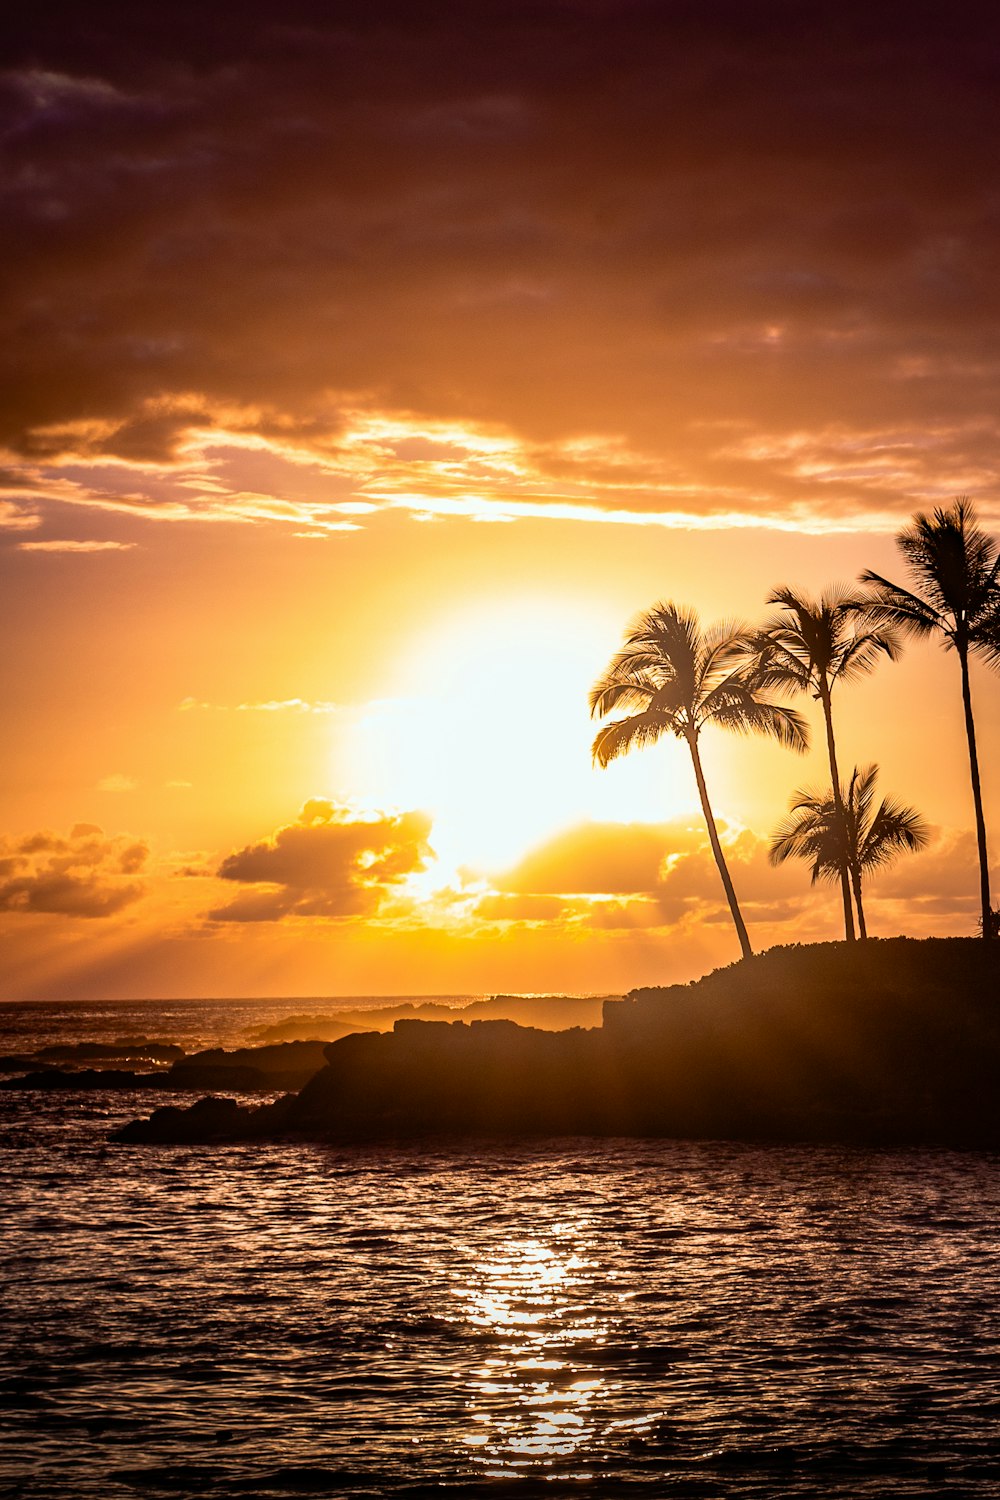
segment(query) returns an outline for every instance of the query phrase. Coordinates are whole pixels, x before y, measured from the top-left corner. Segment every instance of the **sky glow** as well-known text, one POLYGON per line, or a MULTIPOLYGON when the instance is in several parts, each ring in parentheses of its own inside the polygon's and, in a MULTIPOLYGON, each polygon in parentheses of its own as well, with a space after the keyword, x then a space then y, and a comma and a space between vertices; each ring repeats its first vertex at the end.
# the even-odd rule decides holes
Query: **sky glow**
MULTIPOLYGON (((587 691, 637 612, 665 599, 696 607, 703 621, 760 618, 775 584, 816 592, 870 568, 900 576, 893 536, 914 511, 970 494, 988 528, 1000 533, 1000 333, 995 22, 991 15, 765 5, 545 2, 535 7, 373 4, 244 6, 238 17, 174 7, 167 22, 109 2, 48 22, 17 18, 0 81, 4 133, 3 252, 10 294, 0 314, 0 553, 6 609, 4 778, 0 778, 0 994, 10 997, 620 989, 692 975, 736 956, 684 748, 670 741, 601 772, 591 766, 587 691)), ((883 788, 918 808, 933 828, 930 846, 872 884, 871 926, 878 935, 972 933, 978 909, 957 672, 933 644, 837 693, 837 727, 847 765, 878 760, 883 788)), ((815 747, 801 759, 772 744, 705 733, 705 771, 755 947, 835 936, 838 905, 800 870, 768 868, 766 846, 795 788, 824 780, 821 726, 807 700, 815 747)), ((1000 821, 1000 683, 980 664, 973 675, 988 828, 1000 821)))

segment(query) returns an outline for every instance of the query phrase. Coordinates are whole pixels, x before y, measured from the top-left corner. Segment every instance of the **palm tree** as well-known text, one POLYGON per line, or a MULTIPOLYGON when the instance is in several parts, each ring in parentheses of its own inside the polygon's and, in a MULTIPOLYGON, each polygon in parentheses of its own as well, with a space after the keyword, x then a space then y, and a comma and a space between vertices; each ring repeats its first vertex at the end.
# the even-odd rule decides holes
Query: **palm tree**
POLYGON ((1000 556, 996 543, 978 526, 974 508, 967 497, 959 497, 949 508, 937 507, 931 515, 920 513, 895 537, 915 587, 913 592, 868 569, 860 577, 869 588, 864 617, 915 637, 940 636, 945 649, 954 650, 959 658, 980 867, 981 929, 985 940, 993 937, 986 833, 969 674, 969 653, 977 652, 995 666, 1000 665, 1000 556))
MULTIPOLYGON (((818 602, 786 586, 773 589, 766 603, 782 606, 750 641, 765 685, 786 692, 810 692, 822 708, 836 815, 844 817, 832 714, 832 694, 836 683, 853 681, 871 672, 883 654, 894 660, 899 651, 898 640, 890 628, 869 628, 855 616, 856 600, 837 587, 823 593, 818 602)), ((852 873, 846 864, 840 873, 846 941, 854 941, 855 935, 851 898, 852 873)))
POLYGON ((774 834, 768 858, 774 866, 793 856, 812 862, 812 884, 821 879, 839 882, 846 867, 851 872, 861 937, 867 938, 861 888, 862 877, 875 869, 887 867, 902 850, 915 851, 925 846, 929 838, 926 826, 917 811, 885 798, 873 812, 878 766, 873 764, 853 771, 846 792, 842 791, 839 806, 831 791, 799 790, 794 796, 789 817, 774 834))
POLYGON ((807 727, 798 713, 763 696, 755 668, 739 658, 746 629, 723 623, 703 632, 694 611, 669 603, 659 603, 636 619, 627 631, 624 644, 590 692, 591 716, 603 718, 617 709, 625 714, 602 726, 593 742, 593 759, 602 767, 633 749, 652 744, 668 733, 687 742, 711 846, 744 957, 750 957, 752 950, 712 814, 699 751, 699 735, 709 723, 740 733, 761 732, 798 751, 807 746, 807 727))

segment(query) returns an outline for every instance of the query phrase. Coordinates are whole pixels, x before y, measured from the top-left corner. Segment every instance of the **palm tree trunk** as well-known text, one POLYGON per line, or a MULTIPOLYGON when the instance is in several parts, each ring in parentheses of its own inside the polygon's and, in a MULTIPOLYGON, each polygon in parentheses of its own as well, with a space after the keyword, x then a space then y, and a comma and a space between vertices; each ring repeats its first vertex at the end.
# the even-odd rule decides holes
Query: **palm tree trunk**
POLYGON ((845 940, 852 943, 855 939, 855 930, 851 897, 850 878, 846 853, 848 841, 847 823, 840 784, 832 719, 832 707, 829 689, 824 686, 820 693, 820 700, 823 708, 832 781, 834 804, 844 839, 845 861, 841 869, 841 884, 845 925, 845 940))
POLYGON ((867 931, 862 900, 861 878, 860 872, 855 865, 851 867, 851 877, 857 910, 859 929, 859 936, 862 941, 867 940, 867 931))
POLYGON ((751 957, 753 952, 722 849, 709 800, 698 749, 696 734, 691 734, 688 739, 701 805, 714 857, 718 868, 740 944, 743 958, 751 957))
POLYGON ((980 870, 982 937, 988 941, 993 937, 986 830, 983 810, 977 749, 971 699, 971 691, 968 666, 968 648, 962 643, 956 643, 961 664, 963 701, 968 742, 980 870))

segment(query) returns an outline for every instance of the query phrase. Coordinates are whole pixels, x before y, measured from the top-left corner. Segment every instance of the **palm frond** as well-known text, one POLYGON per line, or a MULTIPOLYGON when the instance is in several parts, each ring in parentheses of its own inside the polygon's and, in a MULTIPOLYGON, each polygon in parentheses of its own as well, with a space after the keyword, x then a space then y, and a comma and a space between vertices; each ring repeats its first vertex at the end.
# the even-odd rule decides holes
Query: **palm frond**
POLYGON ((662 714, 645 712, 632 715, 626 718, 614 720, 599 729, 592 744, 592 760, 602 768, 634 749, 638 749, 653 744, 673 728, 668 719, 662 714))
POLYGON ((592 717, 603 717, 619 708, 624 709, 642 711, 647 708, 660 688, 640 671, 632 675, 621 672, 617 674, 610 670, 594 684, 589 695, 590 712, 592 717))
POLYGON ((629 751, 651 744, 667 732, 694 742, 705 724, 716 723, 737 733, 762 733, 795 750, 804 749, 809 738, 806 723, 797 712, 772 701, 764 690, 748 643, 754 634, 739 621, 722 621, 701 631, 694 611, 663 601, 631 621, 624 643, 588 694, 592 717, 618 716, 600 729, 592 745, 593 760, 602 767, 629 751))
POLYGON ((927 825, 915 810, 888 798, 882 801, 871 822, 859 851, 859 860, 863 870, 868 871, 889 865, 901 851, 915 852, 926 846, 929 840, 927 825))
POLYGON ((794 856, 810 863, 812 884, 821 879, 839 881, 845 868, 854 869, 861 878, 891 863, 902 850, 916 851, 927 843, 928 831, 918 812, 886 797, 872 813, 879 767, 874 764, 854 769, 846 786, 840 790, 844 816, 840 817, 831 789, 797 791, 792 799, 789 816, 772 836, 768 859, 774 865, 794 856))
POLYGON ((909 526, 897 533, 896 542, 916 587, 915 594, 868 572, 862 579, 875 585, 875 605, 884 611, 899 605, 898 627, 913 634, 927 634, 928 628, 940 631, 952 644, 966 632, 973 634, 978 624, 994 612, 1000 587, 1000 552, 995 541, 979 526, 973 505, 967 497, 960 497, 949 507, 937 507, 931 514, 917 513, 909 526))
POLYGON ((909 526, 899 533, 896 540, 912 575, 920 584, 923 593, 939 611, 956 619, 974 620, 988 599, 997 558, 997 544, 979 527, 974 507, 968 497, 959 497, 949 508, 937 507, 931 515, 917 513, 909 526))
POLYGON ((824 838, 826 830, 825 803, 823 795, 811 789, 800 789, 794 793, 790 806, 790 814, 773 834, 768 855, 769 862, 776 866, 791 857, 815 858, 819 842, 824 838))
POLYGON ((746 651, 745 643, 749 633, 748 625, 736 620, 723 620, 707 628, 703 635, 697 655, 698 682, 702 691, 708 690, 722 677, 737 669, 745 663, 746 651))
POLYGON ((898 632, 887 626, 858 631, 844 647, 840 657, 836 674, 837 679, 846 682, 851 682, 872 672, 883 656, 895 662, 901 654, 901 644, 898 632))
POLYGON ((821 697, 839 680, 851 681, 872 671, 883 653, 893 659, 898 653, 898 638, 888 626, 871 624, 864 619, 862 602, 857 593, 838 584, 825 590, 817 601, 785 585, 771 590, 767 603, 781 605, 780 612, 766 618, 757 652, 757 668, 761 684, 779 692, 810 691, 821 697))
POLYGON ((985 659, 989 665, 995 668, 1000 667, 1000 596, 992 609, 984 614, 970 633, 970 644, 977 654, 985 659))
POLYGON ((874 762, 866 766, 853 768, 846 790, 842 790, 842 801, 846 812, 855 829, 859 830, 866 826, 874 798, 874 790, 879 768, 874 762))
POLYGON ((808 747, 809 731, 807 722, 797 711, 787 706, 757 697, 749 686, 730 684, 720 686, 702 705, 701 723, 712 723, 738 734, 762 734, 795 751, 802 752, 808 747))
POLYGON ((789 694, 809 690, 812 678, 809 662, 806 655, 797 649, 798 641, 790 632, 786 635, 783 622, 776 618, 765 622, 753 643, 750 669, 754 681, 763 689, 789 694))
POLYGON ((928 636, 935 631, 950 634, 949 620, 934 605, 871 570, 865 570, 861 575, 861 581, 870 588, 864 606, 866 615, 874 624, 887 626, 892 630, 916 637, 928 636))

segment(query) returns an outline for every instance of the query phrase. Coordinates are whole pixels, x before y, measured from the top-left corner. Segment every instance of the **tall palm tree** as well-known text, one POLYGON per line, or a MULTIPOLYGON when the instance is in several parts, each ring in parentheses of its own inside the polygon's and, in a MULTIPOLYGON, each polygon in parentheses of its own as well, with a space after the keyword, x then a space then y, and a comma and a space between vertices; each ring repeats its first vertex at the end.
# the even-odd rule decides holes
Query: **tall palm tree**
POLYGON ((662 602, 638 617, 628 629, 623 646, 590 692, 591 715, 602 718, 619 709, 625 714, 600 727, 593 744, 593 759, 603 767, 633 749, 651 744, 670 733, 688 745, 708 834, 744 958, 753 953, 711 811, 698 743, 701 732, 710 723, 738 733, 763 733, 796 750, 807 746, 807 726, 795 711, 772 701, 763 693, 753 666, 738 659, 746 631, 732 624, 721 624, 702 631, 695 611, 662 602))
POLYGON ((981 925, 984 939, 993 937, 986 833, 969 674, 969 657, 974 651, 995 666, 1000 665, 1000 556, 996 543, 979 527, 974 509, 967 497, 959 497, 949 508, 937 507, 931 515, 920 513, 895 537, 915 588, 913 592, 867 569, 860 578, 870 588, 864 611, 867 620, 882 623, 915 637, 940 636, 945 649, 956 651, 959 660, 980 869, 981 925))
MULTIPOLYGON (((837 683, 853 681, 871 672, 883 655, 895 660, 900 646, 891 628, 866 625, 855 613, 856 602, 843 589, 833 588, 823 593, 817 602, 786 586, 773 589, 766 603, 781 606, 751 641, 765 685, 786 692, 809 692, 822 708, 836 815, 844 817, 833 723, 832 694, 837 683)), ((853 942, 855 935, 851 898, 852 873, 846 863, 840 874, 846 939, 853 942)))
POLYGON ((832 791, 799 790, 792 801, 790 815, 774 834, 768 856, 774 866, 793 856, 812 862, 812 884, 821 879, 840 881, 845 865, 851 872, 862 940, 868 937, 861 891, 862 878, 874 870, 888 866, 902 850, 915 851, 925 846, 929 838, 926 826, 917 811, 886 798, 874 809, 875 787, 879 769, 875 764, 854 769, 838 806, 832 791))

